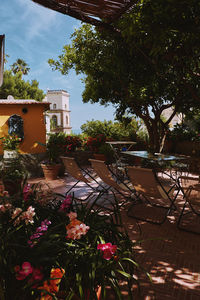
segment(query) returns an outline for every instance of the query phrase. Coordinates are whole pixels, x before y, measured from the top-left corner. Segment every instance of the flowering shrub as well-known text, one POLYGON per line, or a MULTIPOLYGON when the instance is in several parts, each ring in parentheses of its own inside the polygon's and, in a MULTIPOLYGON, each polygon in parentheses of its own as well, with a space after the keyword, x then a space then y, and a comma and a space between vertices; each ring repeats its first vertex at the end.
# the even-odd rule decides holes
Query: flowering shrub
POLYGON ((87 150, 91 151, 95 153, 98 153, 100 147, 104 144, 105 144, 106 140, 106 136, 102 134, 100 134, 95 137, 89 137, 85 138, 84 142, 83 143, 84 148, 87 150))
POLYGON ((81 139, 79 137, 75 136, 69 136, 71 135, 64 137, 64 144, 63 146, 64 154, 66 154, 70 152, 74 151, 78 148, 81 147, 82 143, 81 139))
POLYGON ((20 144, 22 140, 21 138, 16 135, 8 135, 6 136, 5 136, 1 138, 3 149, 4 150, 16 150, 18 149, 20 144))
MULTIPOLYGON (((77 294, 81 299, 85 299, 88 290, 91 299, 95 299, 95 288, 101 284, 103 296, 106 292, 105 286, 111 286, 116 294, 116 299, 121 299, 120 287, 117 282, 122 276, 128 283, 130 288, 135 266, 132 244, 128 236, 123 230, 122 224, 113 220, 112 215, 105 215, 100 208, 94 210, 95 202, 87 206, 69 195, 65 196, 53 194, 51 190, 35 185, 31 186, 26 184, 21 193, 11 196, 6 191, 1 191, 0 198, 0 299, 11 300, 9 299, 22 300, 32 299, 48 300, 59 299, 60 292, 64 300, 69 298, 77 294)), ((117 202, 114 211, 115 220, 121 220, 117 202)))

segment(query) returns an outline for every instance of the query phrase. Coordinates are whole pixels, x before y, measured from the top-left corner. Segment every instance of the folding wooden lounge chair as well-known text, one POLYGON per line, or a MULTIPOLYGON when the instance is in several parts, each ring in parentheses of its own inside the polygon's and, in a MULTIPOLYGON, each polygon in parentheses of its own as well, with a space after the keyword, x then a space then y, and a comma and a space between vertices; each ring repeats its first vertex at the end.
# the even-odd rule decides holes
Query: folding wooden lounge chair
POLYGON ((197 178, 189 176, 181 176, 178 180, 180 186, 183 194, 183 198, 185 201, 178 220, 177 225, 179 229, 189 232, 200 234, 200 183, 199 178, 197 178))
POLYGON ((94 192, 98 192, 101 190, 98 190, 99 188, 104 189, 104 187, 96 180, 94 176, 85 169, 80 168, 76 161, 73 157, 61 157, 62 160, 64 164, 66 171, 76 180, 75 184, 70 187, 67 191, 66 194, 68 194, 72 189, 77 188, 79 183, 85 183, 92 191, 87 198, 83 200, 85 200, 89 198, 94 192), (96 185, 97 186, 93 186, 92 184, 96 185))
POLYGON ((92 167, 101 180, 107 185, 109 190, 110 190, 115 194, 116 192, 120 194, 125 199, 126 203, 128 198, 129 201, 131 197, 135 197, 136 196, 134 187, 130 183, 122 182, 119 183, 116 181, 118 179, 115 174, 111 171, 105 163, 104 161, 92 159, 88 159, 91 163, 92 167))
POLYGON ((152 169, 128 166, 127 168, 129 177, 134 187, 141 197, 130 206, 128 211, 128 215, 136 219, 146 221, 153 224, 163 224, 172 209, 176 209, 174 203, 178 194, 178 191, 174 192, 177 188, 176 184, 172 183, 172 185, 166 184, 168 183, 163 184, 159 181, 152 169), (156 214, 156 220, 151 217, 155 217, 156 214))

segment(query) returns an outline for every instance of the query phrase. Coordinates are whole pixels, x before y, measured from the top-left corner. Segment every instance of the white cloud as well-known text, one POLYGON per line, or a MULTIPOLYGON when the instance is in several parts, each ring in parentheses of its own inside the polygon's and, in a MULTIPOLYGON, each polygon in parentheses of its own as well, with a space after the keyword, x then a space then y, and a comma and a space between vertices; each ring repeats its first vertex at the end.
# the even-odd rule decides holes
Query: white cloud
POLYGON ((27 41, 29 41, 38 36, 40 36, 47 31, 50 31, 56 20, 56 17, 58 13, 54 11, 41 6, 35 3, 30 0, 29 1, 25 0, 18 0, 18 4, 20 4, 23 8, 22 14, 20 17, 22 22, 23 20, 24 24, 24 27, 26 31, 26 35, 27 41))

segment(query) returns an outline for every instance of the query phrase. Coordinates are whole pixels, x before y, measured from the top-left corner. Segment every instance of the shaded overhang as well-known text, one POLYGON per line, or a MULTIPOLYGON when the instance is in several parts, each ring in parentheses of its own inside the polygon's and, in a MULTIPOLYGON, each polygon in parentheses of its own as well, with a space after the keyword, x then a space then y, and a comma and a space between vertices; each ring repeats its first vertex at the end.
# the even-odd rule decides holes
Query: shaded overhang
POLYGON ((89 23, 95 26, 106 27, 110 27, 110 24, 116 20, 139 0, 31 0, 41 5, 51 9, 70 16, 80 20, 84 22, 89 23))

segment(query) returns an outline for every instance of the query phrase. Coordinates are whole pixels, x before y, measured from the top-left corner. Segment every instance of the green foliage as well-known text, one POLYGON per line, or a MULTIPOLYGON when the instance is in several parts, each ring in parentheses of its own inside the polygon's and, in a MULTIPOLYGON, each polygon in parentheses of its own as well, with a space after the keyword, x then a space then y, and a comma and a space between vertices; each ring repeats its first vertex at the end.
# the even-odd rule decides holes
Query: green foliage
POLYGON ((11 182, 15 183, 16 180, 21 179, 25 179, 27 173, 21 161, 20 162, 20 157, 17 159, 10 159, 10 161, 6 163, 3 163, 1 169, 1 177, 4 182, 4 180, 8 180, 11 182))
POLYGON ((22 139, 16 135, 14 134, 10 135, 8 135, 0 138, 1 142, 2 142, 3 150, 18 150, 19 146, 22 141, 22 139))
POLYGON ((61 132, 57 133, 53 133, 49 134, 47 146, 51 147, 49 148, 54 148, 54 146, 58 148, 58 152, 60 152, 56 155, 65 155, 70 152, 72 152, 76 150, 82 146, 82 139, 77 135, 71 135, 61 132))
POLYGON ((30 70, 30 69, 27 64, 23 59, 17 59, 16 62, 11 65, 11 69, 14 74, 21 73, 21 75, 27 75, 30 70))
POLYGON ((79 136, 75 135, 69 135, 63 132, 58 132, 60 133, 52 133, 48 134, 48 137, 46 145, 42 143, 37 141, 38 144, 46 147, 47 159, 42 162, 45 164, 52 164, 59 163, 60 161, 60 156, 62 155, 66 155, 71 152, 76 150, 82 146, 82 140, 79 136))
POLYGON ((174 141, 200 141, 200 111, 199 109, 195 109, 191 108, 184 114, 184 116, 183 120, 181 124, 176 124, 173 128, 173 129, 168 132, 168 139, 170 139, 174 141))
POLYGON ((200 132, 199 130, 197 131, 186 123, 182 123, 184 124, 178 124, 174 126, 173 130, 169 132, 168 137, 170 139, 174 141, 200 141, 200 132))
POLYGON ((24 81, 20 73, 16 73, 14 76, 11 71, 6 70, 4 73, 4 79, 3 84, 0 88, 0 97, 1 99, 5 99, 9 96, 7 95, 11 95, 16 99, 33 99, 38 101, 42 101, 44 97, 44 95, 43 91, 38 88, 39 84, 36 80, 32 80, 31 83, 28 81, 24 81))
POLYGON ((161 118, 162 111, 169 107, 175 107, 172 116, 177 112, 185 112, 191 107, 198 107, 200 98, 199 79, 199 45, 200 21, 199 17, 200 5, 196 0, 186 1, 156 0, 152 2, 148 0, 140 0, 134 6, 132 10, 122 16, 114 26, 121 32, 117 35, 105 30, 96 30, 89 25, 84 25, 73 33, 71 44, 64 46, 63 52, 56 61, 50 58, 49 63, 54 70, 58 70, 65 75, 73 68, 77 74, 84 73, 85 89, 83 93, 83 102, 98 103, 103 105, 112 104, 116 107, 116 112, 119 117, 127 112, 135 115, 143 120, 147 128, 151 145, 157 152, 168 129, 170 117, 164 122, 161 118))
MULTIPOLYGON (((113 203, 113 209, 114 215, 105 215, 101 208, 94 209, 94 204, 85 205, 78 199, 74 199, 70 196, 64 196, 52 193, 52 191, 40 185, 25 185, 22 192, 11 197, 6 193, 1 193, 0 198, 0 279, 1 300, 14 300, 37 299, 48 294, 52 297, 59 298, 59 290, 65 298, 75 295, 85 300, 85 293, 90 290, 90 300, 95 298, 95 288, 100 284, 104 295, 106 286, 112 287, 116 294, 116 299, 122 299, 121 291, 117 280, 121 279, 127 283, 128 288, 132 285, 135 270, 138 266, 134 256, 133 245, 122 225, 120 213, 117 202, 113 203), (63 278, 56 276, 56 282, 52 278, 52 270, 62 271, 63 278), (99 250, 103 243, 107 245, 107 251, 99 250), (76 230, 72 230, 76 225, 76 230)), ((130 298, 133 296, 129 289, 130 298)))
POLYGON ((88 136, 95 137, 99 134, 102 134, 108 138, 106 139, 119 140, 136 140, 138 135, 140 135, 142 131, 141 122, 134 119, 130 120, 126 124, 126 119, 124 118, 122 122, 116 122, 108 121, 104 120, 103 122, 98 120, 87 121, 86 123, 81 126, 82 133, 88 136))

